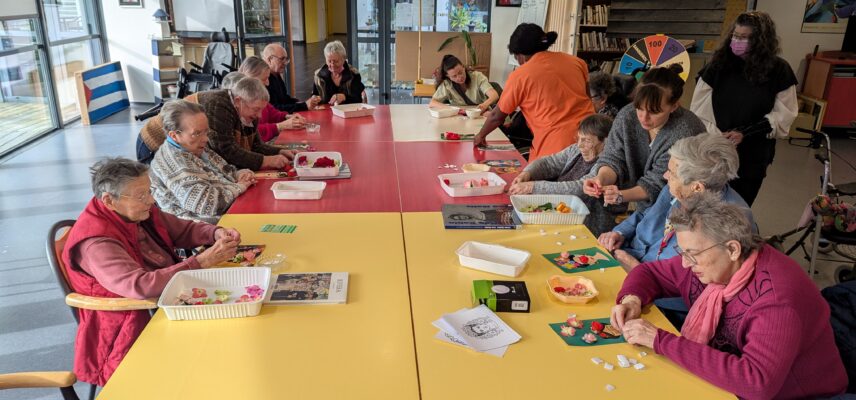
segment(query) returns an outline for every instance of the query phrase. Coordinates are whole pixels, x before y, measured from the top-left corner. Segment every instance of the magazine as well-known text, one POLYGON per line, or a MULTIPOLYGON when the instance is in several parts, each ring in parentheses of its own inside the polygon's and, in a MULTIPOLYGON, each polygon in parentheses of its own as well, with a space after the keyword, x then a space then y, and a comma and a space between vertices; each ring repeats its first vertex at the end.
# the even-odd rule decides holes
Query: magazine
POLYGON ((348 282, 349 274, 345 272, 326 272, 324 273, 307 273, 277 274, 271 278, 271 286, 268 297, 265 302, 271 304, 311 304, 322 303, 341 304, 347 301, 348 282))
POLYGON ((443 223, 446 229, 519 229, 522 225, 512 205, 506 204, 444 204, 442 208, 443 223))

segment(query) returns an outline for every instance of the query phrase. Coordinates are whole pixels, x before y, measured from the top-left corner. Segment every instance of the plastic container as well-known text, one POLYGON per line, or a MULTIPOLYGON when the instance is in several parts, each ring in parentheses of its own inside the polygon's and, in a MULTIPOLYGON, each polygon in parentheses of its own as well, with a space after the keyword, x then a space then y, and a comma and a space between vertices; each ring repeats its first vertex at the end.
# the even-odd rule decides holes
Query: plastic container
POLYGON ((345 104, 333 106, 332 111, 333 115, 343 118, 350 118, 368 116, 372 116, 375 110, 375 107, 364 103, 360 103, 356 104, 345 104))
POLYGON ((472 108, 470 109, 466 109, 466 114, 468 118, 473 119, 480 118, 482 115, 482 110, 478 108, 472 108))
POLYGON ((493 195, 503 193, 507 182, 496 174, 491 172, 476 172, 472 173, 454 173, 437 175, 441 186, 448 195, 452 197, 463 197, 493 195), (483 178, 490 182, 490 186, 477 187, 467 188, 462 185, 468 180, 479 180, 483 178), (445 182, 445 179, 449 181, 448 186, 445 182))
POLYGON ((592 280, 581 276, 570 276, 554 275, 547 279, 548 290, 559 300, 565 303, 572 304, 584 304, 589 302, 597 297, 599 293, 596 288, 592 280), (593 294, 590 296, 578 296, 566 295, 555 291, 554 289, 559 286, 567 288, 573 287, 578 283, 585 285, 593 294))
POLYGON ((295 155, 295 160, 299 160, 302 156, 306 156, 307 160, 307 165, 311 166, 318 158, 325 157, 331 158, 336 162, 336 166, 332 167, 314 168, 306 166, 302 167, 295 162, 295 168, 299 177, 333 177, 338 176, 342 163, 342 157, 340 152, 300 152, 295 155))
POLYGON ((445 118, 454 116, 459 114, 458 113, 461 108, 449 106, 447 107, 437 107, 429 108, 430 115, 434 118, 445 118))
POLYGON ((305 122, 305 129, 308 134, 316 134, 320 132, 320 124, 311 122, 307 122, 306 124, 305 122))
POLYGON ((321 198, 326 187, 326 182, 320 181, 280 181, 273 184, 271 188, 275 198, 279 200, 316 200, 321 198))
POLYGON ((510 199, 515 211, 523 224, 564 224, 569 225, 582 224, 589 213, 588 209, 581 199, 572 195, 511 195, 510 199), (548 202, 552 203, 554 207, 563 201, 573 211, 569 213, 551 212, 522 212, 521 210, 526 207, 532 205, 537 206, 548 202))
POLYGON ((267 292, 271 275, 271 269, 264 267, 239 267, 235 268, 214 268, 184 271, 178 272, 170 279, 158 301, 158 307, 164 311, 169 320, 201 320, 248 317, 258 315, 261 309, 263 300, 267 292), (194 288, 204 288, 210 293, 216 290, 230 290, 234 299, 246 292, 245 288, 252 285, 257 285, 266 291, 260 298, 252 302, 202 305, 175 305, 176 300, 182 291, 194 288))
POLYGON ((465 267, 511 277, 517 277, 522 272, 531 256, 529 252, 500 245, 471 241, 466 241, 456 251, 461 265, 465 267))
POLYGON ((465 172, 471 173, 474 172, 487 172, 490 170, 490 166, 486 164, 474 163, 467 163, 462 165, 461 169, 465 172))

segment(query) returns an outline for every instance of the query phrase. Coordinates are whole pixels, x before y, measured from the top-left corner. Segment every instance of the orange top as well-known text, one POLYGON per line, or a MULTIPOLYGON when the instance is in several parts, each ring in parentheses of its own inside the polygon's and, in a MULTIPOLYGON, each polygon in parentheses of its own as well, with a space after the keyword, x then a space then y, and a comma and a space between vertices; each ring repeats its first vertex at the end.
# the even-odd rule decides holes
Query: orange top
POLYGON ((580 120, 595 112, 587 91, 588 71, 585 62, 579 58, 565 53, 546 51, 535 53, 526 63, 510 74, 498 104, 499 109, 504 113, 509 114, 519 107, 525 116, 526 121, 534 136, 529 161, 531 162, 538 158, 556 153, 577 142, 577 131, 580 120))

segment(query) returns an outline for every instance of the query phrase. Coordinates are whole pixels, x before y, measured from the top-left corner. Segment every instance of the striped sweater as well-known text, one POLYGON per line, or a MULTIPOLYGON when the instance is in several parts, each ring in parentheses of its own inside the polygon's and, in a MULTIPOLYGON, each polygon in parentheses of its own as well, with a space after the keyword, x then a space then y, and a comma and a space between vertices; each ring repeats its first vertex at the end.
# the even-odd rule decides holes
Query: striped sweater
POLYGON ((237 183, 239 171, 234 166, 227 164, 224 159, 206 147, 201 158, 168 142, 159 148, 151 164, 150 174, 152 183, 152 193, 161 209, 180 218, 216 224, 220 217, 240 194, 244 192, 244 187, 237 183))

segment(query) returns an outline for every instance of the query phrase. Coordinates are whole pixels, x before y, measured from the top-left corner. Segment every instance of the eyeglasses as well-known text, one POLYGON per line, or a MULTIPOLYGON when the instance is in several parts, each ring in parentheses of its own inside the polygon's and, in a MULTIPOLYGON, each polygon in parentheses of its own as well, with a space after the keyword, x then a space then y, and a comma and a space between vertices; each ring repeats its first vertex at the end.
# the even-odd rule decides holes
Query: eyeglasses
POLYGON ((147 203, 148 198, 153 198, 153 193, 152 195, 151 191, 149 191, 137 196, 133 196, 124 194, 120 194, 120 197, 124 197, 136 200, 141 203, 147 203))
POLYGON ((689 263, 689 265, 697 265, 697 261, 695 257, 715 247, 724 245, 726 242, 721 242, 713 245, 697 252, 693 255, 682 249, 676 244, 673 247, 677 254, 681 256, 683 260, 689 263))
POLYGON ((277 59, 281 62, 288 64, 289 62, 290 61, 288 56, 287 55, 283 56, 279 56, 271 55, 270 57, 277 59))
MULTIPOLYGON (((189 133, 190 137, 195 139, 201 136, 209 136, 212 130, 208 129, 207 130, 200 132, 191 132, 189 133)), ((176 130, 177 133, 181 134, 183 132, 180 130, 176 130)))

